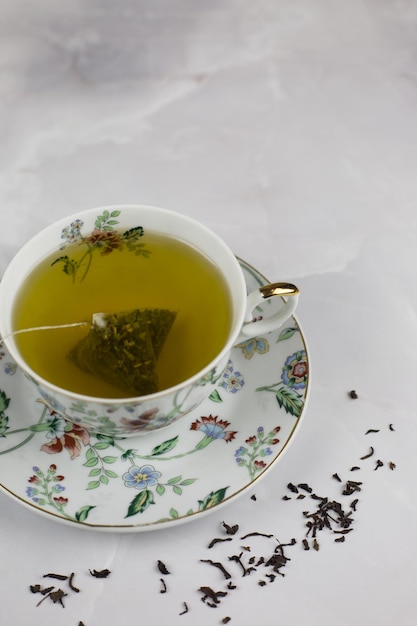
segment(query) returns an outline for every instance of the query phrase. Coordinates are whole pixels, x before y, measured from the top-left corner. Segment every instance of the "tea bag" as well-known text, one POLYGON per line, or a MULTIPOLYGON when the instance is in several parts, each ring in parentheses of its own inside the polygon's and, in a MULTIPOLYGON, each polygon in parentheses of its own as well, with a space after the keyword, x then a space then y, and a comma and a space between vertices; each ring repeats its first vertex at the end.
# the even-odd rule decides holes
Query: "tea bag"
POLYGON ((112 313, 96 313, 93 317, 89 333, 79 341, 68 357, 83 370, 118 387, 130 396, 148 394, 158 391, 158 382, 156 370, 156 363, 177 314, 165 309, 137 309, 128 312, 112 313))

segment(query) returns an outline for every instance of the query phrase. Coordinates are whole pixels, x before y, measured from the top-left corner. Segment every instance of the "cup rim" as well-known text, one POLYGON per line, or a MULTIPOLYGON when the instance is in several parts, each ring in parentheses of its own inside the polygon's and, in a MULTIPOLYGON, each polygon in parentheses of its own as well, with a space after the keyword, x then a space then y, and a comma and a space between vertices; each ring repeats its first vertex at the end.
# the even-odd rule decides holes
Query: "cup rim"
MULTIPOLYGON (((226 243, 214 231, 198 220, 173 210, 146 204, 114 204, 94 207, 70 214, 46 226, 24 243, 11 260, 6 269, 0 282, 0 336, 10 354, 22 371, 38 384, 54 394, 63 396, 73 401, 111 406, 138 404, 160 400, 185 388, 192 386, 223 361, 230 352, 239 335, 244 321, 246 297, 246 287, 243 274, 237 258, 226 243), (4 308, 1 305, 1 299, 16 266, 30 247, 35 246, 38 241, 57 229, 61 229, 72 221, 106 210, 136 210, 155 211, 161 215, 170 215, 180 219, 198 229, 217 243, 229 260, 231 265, 236 270, 234 280, 238 277, 239 285, 233 285, 240 290, 241 305, 233 303, 236 310, 233 314, 236 318, 232 322, 227 341, 221 350, 206 366, 185 380, 175 385, 147 395, 131 396, 116 398, 109 398, 78 393, 57 385, 44 378, 32 369, 22 357, 11 333, 11 317, 13 306, 12 302, 8 308, 10 320, 6 319, 4 308), (2 337, 2 332, 6 327, 9 321, 10 331, 2 337)), ((28 270, 22 281, 33 268, 56 247, 50 249, 40 257, 36 261, 28 270)), ((220 266, 216 263, 227 283, 231 284, 227 275, 220 266)))

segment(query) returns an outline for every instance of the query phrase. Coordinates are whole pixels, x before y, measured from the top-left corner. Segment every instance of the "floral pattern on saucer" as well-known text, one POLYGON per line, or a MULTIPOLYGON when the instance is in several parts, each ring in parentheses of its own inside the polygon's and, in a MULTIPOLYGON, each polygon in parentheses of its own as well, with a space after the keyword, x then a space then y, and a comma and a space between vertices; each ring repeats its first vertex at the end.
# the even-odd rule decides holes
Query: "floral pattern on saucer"
MULTIPOLYGON (((209 397, 194 411, 166 429, 136 438, 124 438, 90 434, 84 427, 72 424, 50 409, 11 360, 0 341, 0 488, 28 506, 57 520, 95 528, 142 531, 189 520, 229 501, 241 493, 269 470, 292 439, 303 415, 307 398, 309 365, 307 350, 301 330, 295 318, 290 318, 286 326, 272 334, 243 342, 233 349, 229 363, 209 397)), ((241 261, 249 292, 267 281, 251 267, 241 261)), ((282 304, 275 299, 266 302, 258 314, 267 315, 282 304)))

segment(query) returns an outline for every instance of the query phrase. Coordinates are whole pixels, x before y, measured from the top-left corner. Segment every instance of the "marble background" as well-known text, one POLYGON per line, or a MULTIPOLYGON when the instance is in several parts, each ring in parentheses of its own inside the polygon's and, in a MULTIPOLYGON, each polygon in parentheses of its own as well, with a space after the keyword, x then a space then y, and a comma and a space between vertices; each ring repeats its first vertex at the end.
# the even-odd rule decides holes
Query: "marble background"
MULTIPOLYGON (((141 203, 167 207, 195 217, 210 226, 243 258, 271 278, 295 281, 303 292, 298 315, 310 348, 313 374, 310 404, 302 432, 280 465, 257 487, 258 515, 290 527, 291 518, 278 499, 279 489, 296 475, 321 484, 337 466, 348 464, 358 449, 358 430, 395 421, 399 433, 391 450, 397 471, 374 476, 360 520, 360 530, 343 555, 331 549, 295 567, 278 591, 260 596, 255 586, 229 610, 236 622, 318 626, 415 625, 416 547, 416 435, 415 384, 417 369, 417 3, 413 0, 171 0, 69 0, 65 2, 0 0, 0 276, 20 245, 50 222, 80 209, 116 203, 141 203), (346 400, 350 388, 357 388, 362 401, 353 405, 346 400)), ((165 604, 152 602, 143 564, 160 545, 171 555, 181 547, 185 564, 224 513, 171 530, 135 536, 104 535, 66 528, 35 515, 1 493, 1 625, 12 613, 19 624, 55 624, 59 606, 33 610, 33 597, 19 601, 22 581, 55 564, 50 554, 57 554, 70 567, 71 559, 102 556, 125 574, 115 583, 120 603, 110 602, 104 590, 63 613, 61 624, 74 624, 82 606, 86 626, 144 619, 149 624, 219 623, 224 614, 199 612, 177 618, 180 590, 165 604)), ((247 499, 229 505, 228 518, 257 519, 247 499)), ((194 573, 183 571, 183 588, 190 585, 194 573)))

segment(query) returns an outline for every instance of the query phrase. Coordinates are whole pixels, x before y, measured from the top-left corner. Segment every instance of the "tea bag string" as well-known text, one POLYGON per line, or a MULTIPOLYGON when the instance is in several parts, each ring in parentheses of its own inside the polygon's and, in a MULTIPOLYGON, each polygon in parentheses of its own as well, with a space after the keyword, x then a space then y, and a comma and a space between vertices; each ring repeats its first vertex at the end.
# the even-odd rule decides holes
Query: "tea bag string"
POLYGON ((70 323, 58 325, 48 325, 28 328, 16 330, 4 336, 3 339, 19 334, 39 331, 50 330, 63 329, 86 326, 94 324, 96 326, 103 328, 105 328, 107 324, 106 317, 106 313, 101 312, 99 313, 93 313, 91 321, 86 321, 70 323))
POLYGON ((28 328, 16 330, 4 336, 3 339, 14 336, 20 334, 39 331, 50 330, 63 329, 86 326, 89 325, 94 325, 101 328, 105 328, 107 326, 107 322, 106 317, 108 313, 101 312, 92 314, 92 321, 86 321, 70 323, 58 325, 48 325, 28 328))
POLYGON ((90 324, 91 322, 84 321, 82 322, 71 323, 59 325, 51 325, 35 327, 28 328, 16 330, 9 333, 2 338, 5 339, 20 334, 39 331, 50 330, 63 329, 77 327, 85 326, 90 324))

